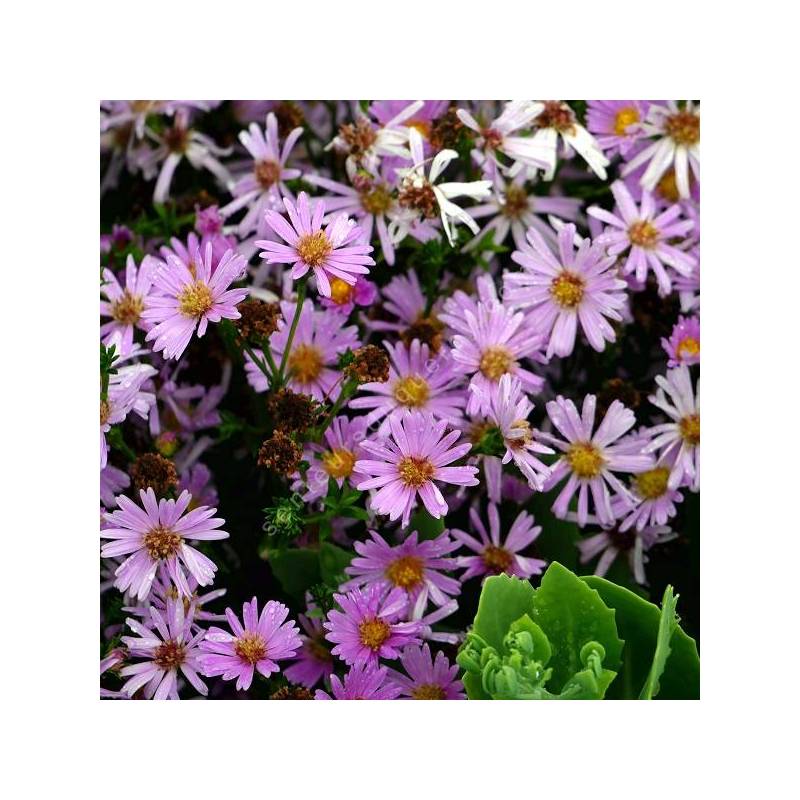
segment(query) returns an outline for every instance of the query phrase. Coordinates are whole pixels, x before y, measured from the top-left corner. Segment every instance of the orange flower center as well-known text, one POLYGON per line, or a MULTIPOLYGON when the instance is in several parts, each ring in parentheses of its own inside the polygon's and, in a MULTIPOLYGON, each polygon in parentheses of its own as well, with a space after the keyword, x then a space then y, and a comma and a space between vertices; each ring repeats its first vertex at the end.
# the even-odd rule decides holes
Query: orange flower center
POLYGON ((411 408, 422 406, 427 402, 430 394, 429 386, 426 380, 418 375, 410 375, 398 381, 394 386, 393 393, 395 400, 402 405, 411 408))
POLYGON ((442 700, 446 699, 446 695, 442 687, 436 684, 423 684, 412 690, 412 698, 416 700, 442 700))
POLYGON ((359 637, 362 644, 376 652, 383 643, 390 635, 391 631, 389 625, 382 620, 375 618, 362 621, 359 626, 359 637))
POLYGON ((700 351, 700 344, 698 340, 693 337, 686 337, 680 341, 676 350, 676 354, 679 359, 686 357, 694 357, 699 355, 700 351))
POLYGON ((210 310, 213 304, 213 297, 210 288, 202 281, 197 281, 192 284, 186 286, 182 291, 178 297, 179 307, 180 312, 185 316, 191 318, 198 318, 210 310))
POLYGON ((628 231, 629 239, 632 244, 648 249, 655 247, 659 240, 659 230, 649 222, 645 220, 641 220, 632 224, 628 231))
POLYGON ((323 454, 322 458, 323 468, 330 477, 337 479, 347 478, 351 475, 356 459, 355 455, 349 450, 342 448, 336 448, 323 454))
POLYGON ((626 131, 629 126, 639 122, 639 114, 635 107, 622 107, 617 113, 615 117, 614 131, 617 136, 622 136, 626 134, 626 131))
POLYGON ((698 413, 684 417, 679 424, 681 435, 685 442, 691 446, 697 446, 700 442, 700 417, 698 413))
POLYGON ((110 415, 110 404, 106 401, 101 400, 100 405, 100 424, 104 426, 107 422, 110 415))
POLYGON ((122 296, 112 304, 111 314, 114 320, 122 324, 134 324, 139 321, 141 314, 144 309, 144 303, 141 296, 133 295, 126 289, 122 296))
POLYGON ((418 488, 423 485, 431 479, 435 471, 434 465, 426 458, 417 458, 406 456, 399 461, 398 468, 398 473, 406 485, 414 488, 418 488))
POLYGON ((506 216, 513 219, 519 218, 529 207, 529 202, 528 195, 522 187, 512 184, 506 190, 504 201, 501 207, 502 213, 506 216))
POLYGON ((590 479, 596 477, 600 472, 604 464, 604 460, 598 449, 589 442, 578 442, 571 445, 566 453, 566 458, 574 473, 580 478, 586 478, 590 479))
POLYGON ((309 344, 299 344, 293 351, 290 356, 288 362, 289 370, 293 377, 300 383, 310 383, 317 379, 321 372, 324 364, 323 355, 319 348, 309 344))
POLYGON ((158 646, 155 651, 153 660, 157 666, 164 670, 169 670, 178 668, 185 660, 186 651, 185 646, 173 640, 170 640, 158 646))
POLYGON ((146 532, 143 539, 143 544, 150 557, 156 560, 164 559, 168 558, 176 553, 180 547, 182 540, 181 535, 169 528, 159 525, 146 532))
POLYGON ((697 144, 700 140, 700 118, 697 114, 687 111, 681 111, 668 117, 665 122, 665 131, 673 140, 677 145, 691 146, 697 144))
POLYGON ((281 169, 279 164, 273 161, 258 161, 255 166, 255 178, 263 189, 268 189, 278 182, 280 178, 281 169))
POLYGON ((636 476, 634 480, 637 491, 641 497, 647 500, 656 499, 664 495, 667 489, 667 484, 669 476, 669 469, 662 467, 658 467, 642 473, 636 476))
POLYGON ((296 250, 302 261, 312 267, 318 267, 322 265, 333 250, 333 246, 324 231, 317 231, 317 232, 301 236, 296 246, 296 250))
POLYGON ((495 574, 499 574, 507 571, 511 565, 513 560, 513 556, 506 549, 492 545, 488 545, 484 550, 481 556, 484 563, 489 570, 495 574))
POLYGON ((493 381, 497 381, 513 367, 517 363, 509 350, 502 346, 493 346, 487 348, 482 355, 479 366, 480 370, 484 376, 493 381))
POLYGON ((338 305, 344 305, 352 300, 355 289, 354 285, 349 284, 340 278, 336 277, 330 280, 331 290, 331 300, 338 305))
POLYGON ((239 658, 251 664, 255 664, 266 656, 266 645, 262 636, 255 633, 244 633, 241 637, 237 638, 234 645, 234 651, 239 658))
POLYGON ((566 270, 564 270, 561 274, 552 281, 550 289, 551 295, 556 303, 563 308, 574 308, 580 303, 584 295, 585 287, 585 282, 581 276, 566 270))
POLYGON ((374 215, 378 215, 387 212, 392 205, 393 200, 390 192, 384 186, 377 186, 366 192, 362 193, 360 197, 362 206, 367 213, 374 215))
POLYGON ((400 557, 393 561, 387 568, 385 573, 387 578, 396 586, 408 590, 414 588, 422 582, 424 571, 424 566, 422 561, 419 557, 409 555, 400 557))

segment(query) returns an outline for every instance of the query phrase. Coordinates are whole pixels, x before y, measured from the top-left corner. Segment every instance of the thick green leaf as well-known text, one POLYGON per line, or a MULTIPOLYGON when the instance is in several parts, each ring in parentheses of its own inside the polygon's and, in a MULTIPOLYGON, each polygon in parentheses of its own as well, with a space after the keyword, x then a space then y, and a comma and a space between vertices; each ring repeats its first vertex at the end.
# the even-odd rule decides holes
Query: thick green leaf
POLYGON ((554 693, 560 693, 568 680, 584 668, 579 657, 582 647, 590 641, 598 642, 605 648, 606 656, 603 665, 608 669, 614 671, 619 663, 624 643, 617 634, 613 611, 604 603, 600 595, 558 562, 553 562, 546 571, 539 587, 534 593, 532 619, 540 626, 549 640, 553 653, 549 666, 554 671, 547 688, 554 693))
MULTIPOLYGON (((608 606, 616 610, 617 629, 626 642, 624 650, 624 662, 617 680, 609 687, 608 699, 636 699, 649 674, 655 653, 661 616, 658 607, 626 589, 596 576, 589 576, 581 579, 598 592, 608 606)), ((678 626, 674 632, 670 642, 671 653, 659 680, 660 688, 657 699, 699 699, 700 669, 699 658, 695 641, 678 626)))
POLYGON ((417 531, 419 541, 437 538, 444 531, 444 518, 434 518, 423 508, 421 508, 411 516, 407 530, 410 532, 417 531))
POLYGON ((298 600, 302 600, 305 591, 315 584, 320 582, 320 559, 317 551, 305 548, 296 548, 270 552, 268 560, 273 573, 286 593, 298 600))
POLYGON ((671 651, 670 642, 678 624, 676 611, 677 599, 674 595, 672 586, 667 586, 663 598, 656 646, 652 664, 643 688, 638 699, 651 700, 659 693, 659 680, 665 669, 666 663, 671 651))
POLYGON ((319 554, 319 560, 320 574, 324 583, 334 588, 338 588, 339 580, 344 573, 345 568, 349 565, 354 556, 353 552, 341 548, 328 542, 321 543, 319 554))

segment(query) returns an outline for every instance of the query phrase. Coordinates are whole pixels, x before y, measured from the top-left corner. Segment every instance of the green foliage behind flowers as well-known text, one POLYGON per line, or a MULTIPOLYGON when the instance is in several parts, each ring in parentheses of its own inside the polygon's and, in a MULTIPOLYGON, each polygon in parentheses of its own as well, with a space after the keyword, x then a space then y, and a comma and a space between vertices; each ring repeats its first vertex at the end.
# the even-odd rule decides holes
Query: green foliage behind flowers
POLYGON ((596 577, 582 579, 555 561, 547 570, 537 590, 526 581, 504 575, 489 577, 484 583, 475 620, 456 659, 464 671, 463 680, 469 699, 602 699, 607 696, 622 699, 699 699, 699 660, 695 643, 679 627, 672 587, 667 587, 661 609, 623 588, 596 577), (621 640, 620 631, 629 638, 621 640))

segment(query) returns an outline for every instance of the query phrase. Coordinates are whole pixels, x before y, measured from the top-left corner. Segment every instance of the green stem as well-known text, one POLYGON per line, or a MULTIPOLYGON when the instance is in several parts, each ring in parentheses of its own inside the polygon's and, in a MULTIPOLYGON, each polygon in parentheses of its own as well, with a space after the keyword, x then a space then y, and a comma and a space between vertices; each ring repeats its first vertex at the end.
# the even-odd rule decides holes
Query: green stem
POLYGON ((270 387, 274 381, 275 372, 270 370, 267 366, 257 355, 251 346, 247 342, 243 340, 243 348, 251 358, 256 365, 267 378, 270 387))
POLYGON ((318 442, 346 401, 351 397, 358 385, 357 380, 350 378, 342 387, 342 389, 337 399, 332 406, 324 422, 315 434, 315 438, 318 442))
POLYGON ((298 287, 296 308, 282 356, 278 373, 278 380, 279 386, 283 384, 286 366, 295 334, 302 310, 304 299, 305 299, 308 277, 307 275, 300 279, 298 287))

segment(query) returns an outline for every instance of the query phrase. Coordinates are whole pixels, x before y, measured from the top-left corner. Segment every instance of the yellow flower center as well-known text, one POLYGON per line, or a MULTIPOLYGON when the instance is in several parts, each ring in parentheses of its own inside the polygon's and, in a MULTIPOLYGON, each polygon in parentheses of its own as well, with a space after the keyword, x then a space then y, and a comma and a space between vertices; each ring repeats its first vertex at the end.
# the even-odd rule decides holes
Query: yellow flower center
POLYGON ((182 291, 178 297, 180 311, 184 316, 192 318, 198 318, 210 310, 213 304, 213 297, 210 288, 202 281, 197 281, 192 284, 186 286, 182 291))
POLYGON ((657 499, 665 494, 670 470, 664 467, 658 467, 642 473, 636 476, 634 480, 637 491, 641 497, 647 500, 657 499))
POLYGON ((442 687, 436 684, 423 684, 412 690, 412 698, 416 700, 442 700, 446 699, 446 695, 442 687))
POLYGON ((517 430, 522 431, 522 436, 507 439, 506 441, 507 445, 515 449, 520 449, 533 440, 533 438, 529 422, 526 420, 515 420, 510 427, 513 430, 517 430))
POLYGON ((114 320, 122 324, 134 324, 139 321, 141 314, 144 309, 144 303, 141 296, 133 295, 126 289, 122 296, 112 304, 111 314, 114 320))
POLYGON ((574 473, 580 478, 595 478, 600 472, 604 463, 604 459, 597 448, 589 442, 578 442, 571 445, 566 453, 566 458, 574 473))
POLYGON ((497 381, 513 367, 517 365, 513 356, 508 349, 502 346, 493 346, 487 348, 482 355, 479 366, 480 370, 485 377, 493 381, 497 381))
POLYGON ((423 485, 431 479, 435 471, 434 465, 426 458, 417 458, 406 456, 401 459, 398 465, 398 473, 406 485, 414 488, 418 488, 423 485))
POLYGON ((106 401, 101 400, 100 405, 100 424, 104 426, 107 422, 110 415, 110 404, 106 401))
POLYGON ((699 414, 694 414, 682 418, 679 424, 681 435, 685 442, 691 446, 697 446, 700 442, 700 418, 699 414))
POLYGON ((617 112, 615 118, 614 131, 616 135, 621 136, 626 135, 626 129, 631 125, 639 122, 639 114, 635 107, 624 107, 617 112))
POLYGON ((699 355, 700 351, 700 344, 698 340, 693 337, 686 337, 680 341, 676 350, 676 354, 679 359, 686 357, 694 357, 699 355))
POLYGON ((360 197, 362 206, 367 213, 374 215, 378 215, 387 212, 392 205, 393 200, 389 191, 384 186, 377 186, 368 191, 362 193, 360 197))
POLYGON ((556 303, 563 308, 574 308, 580 303, 583 297, 585 284, 583 278, 574 273, 564 270, 560 275, 553 280, 550 289, 551 295, 556 303))
POLYGON ((645 220, 641 220, 632 224, 628 231, 629 239, 632 244, 648 249, 655 247, 659 239, 659 230, 649 222, 645 220))
POLYGON ((185 646, 173 640, 170 640, 158 646, 155 651, 153 660, 158 667, 164 670, 169 670, 178 668, 184 661, 186 652, 185 646))
POLYGON ((431 128, 430 123, 424 120, 414 119, 410 119, 404 123, 404 127, 412 128, 418 131, 424 138, 429 139, 431 134, 431 128))
POLYGON ((312 267, 318 267, 322 265, 333 250, 332 244, 324 231, 317 231, 317 232, 301 236, 296 245, 296 250, 302 261, 312 267))
POLYGON ((665 131, 673 140, 677 145, 691 146, 697 144, 700 140, 700 118, 697 114, 687 111, 681 111, 668 117, 665 122, 665 131))
POLYGON ((352 300, 355 287, 351 285, 340 278, 336 277, 330 280, 331 290, 331 300, 338 305, 344 305, 352 300))
POLYGON ((268 189, 278 182, 280 178, 281 169, 279 164, 273 161, 259 161, 255 167, 255 178, 263 189, 268 189))
POLYGON ((430 393, 429 386, 426 380, 418 375, 410 375, 398 381, 394 386, 393 393, 395 400, 400 404, 410 408, 418 407, 424 405, 428 400, 430 393))
POLYGON ((424 567, 422 560, 418 557, 409 555, 398 558, 391 563, 387 568, 385 572, 387 578, 396 586, 408 590, 418 585, 422 582, 424 567))
POLYGON ((528 195, 522 187, 512 184, 506 190, 504 201, 501 207, 502 213, 506 216, 513 219, 519 218, 529 207, 528 195))
POLYGON ((178 550, 182 542, 182 536, 169 528, 159 525, 146 532, 143 538, 143 545, 150 557, 156 560, 166 559, 175 554, 178 550))
POLYGON ((377 651, 383 643, 390 635, 391 631, 389 625, 380 619, 375 618, 362 621, 359 626, 359 637, 362 644, 372 650, 377 651))
POLYGON ((671 202, 677 202, 680 198, 674 168, 669 168, 664 174, 657 184, 657 192, 665 199, 671 202))
POLYGON ((266 645, 262 636, 258 634, 246 632, 240 637, 236 639, 234 646, 234 651, 239 658, 251 664, 255 664, 266 656, 266 645))
POLYGON ((317 379, 321 372, 324 364, 323 355, 319 348, 309 344, 299 344, 292 352, 288 361, 289 370, 293 377, 300 383, 306 384, 312 382, 317 379))
POLYGON ((495 574, 499 574, 507 571, 511 565, 514 557, 508 551, 503 548, 492 545, 488 545, 484 550, 481 556, 484 563, 489 570, 495 574))
POLYGON ((347 478, 351 475, 356 459, 355 455, 351 451, 341 448, 336 448, 323 454, 322 458, 323 468, 330 477, 337 479, 347 478))

